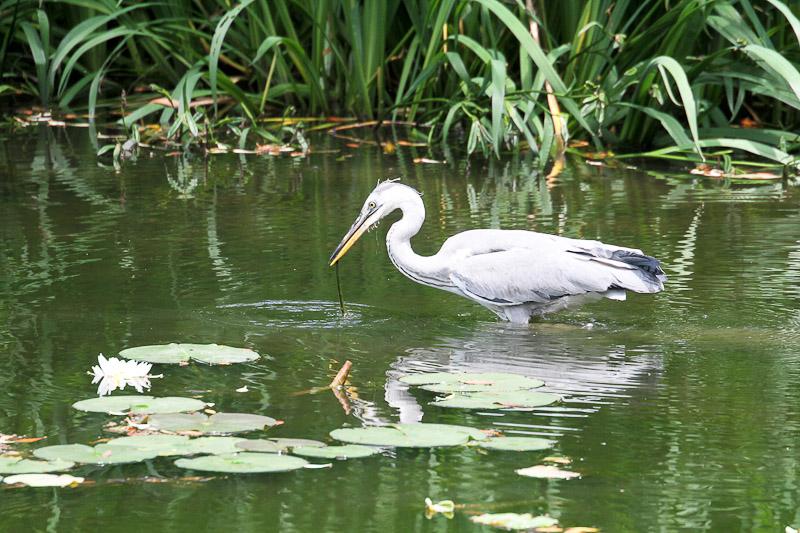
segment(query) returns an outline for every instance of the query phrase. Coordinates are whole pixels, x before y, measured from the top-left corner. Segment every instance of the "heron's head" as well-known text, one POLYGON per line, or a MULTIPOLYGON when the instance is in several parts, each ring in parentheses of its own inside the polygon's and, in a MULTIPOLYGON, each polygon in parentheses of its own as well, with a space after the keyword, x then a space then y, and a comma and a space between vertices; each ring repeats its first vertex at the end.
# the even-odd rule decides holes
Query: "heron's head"
POLYGON ((419 193, 414 189, 390 179, 379 184, 366 199, 358 216, 349 230, 334 251, 329 260, 329 265, 333 266, 365 232, 376 227, 381 219, 400 206, 410 195, 419 199, 419 193))

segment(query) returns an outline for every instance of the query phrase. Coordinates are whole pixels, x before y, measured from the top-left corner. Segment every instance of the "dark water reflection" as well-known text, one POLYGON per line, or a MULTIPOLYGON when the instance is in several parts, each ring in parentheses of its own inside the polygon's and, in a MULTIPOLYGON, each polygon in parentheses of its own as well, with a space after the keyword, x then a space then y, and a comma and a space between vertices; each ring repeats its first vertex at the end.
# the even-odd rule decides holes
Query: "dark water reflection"
POLYGON ((100 352, 110 355, 134 345, 170 342, 211 342, 253 348, 265 356, 255 363, 226 367, 166 367, 150 393, 168 395, 198 391, 220 411, 264 413, 286 422, 270 431, 275 436, 322 439, 336 427, 419 421, 464 424, 511 434, 544 436, 557 441, 554 449, 542 453, 478 452, 473 449, 390 450, 380 457, 338 463, 329 469, 183 483, 119 482, 114 480, 186 476, 166 458, 144 464, 76 470, 97 483, 70 489, 12 489, 2 492, 0 530, 140 530, 144 524, 158 530, 393 531, 457 531, 478 529, 468 522, 469 511, 550 513, 568 526, 594 526, 606 531, 777 531, 800 524, 797 461, 800 413, 800 189, 793 183, 734 185, 673 174, 574 165, 550 188, 523 156, 498 162, 462 161, 449 166, 413 164, 419 154, 402 147, 389 156, 369 148, 310 156, 306 159, 141 157, 118 170, 98 164, 91 140, 79 133, 44 131, 0 142, 0 432, 47 437, 47 444, 97 441, 108 416, 77 412, 69 405, 95 393, 86 374, 100 352), (334 273, 325 262, 378 178, 399 177, 422 191, 429 217, 414 245, 420 253, 433 253, 448 235, 477 226, 524 228, 639 247, 661 259, 670 278, 665 292, 594 304, 523 327, 497 323, 492 314, 466 300, 411 283, 394 270, 381 244, 387 224, 355 246, 340 266, 348 317, 339 315, 334 273), (508 371, 538 378, 565 400, 558 406, 503 412, 450 410, 428 405, 434 396, 399 383, 400 374, 429 370, 508 371), (512 470, 538 463, 546 455, 570 457, 581 479, 551 481, 522 478, 512 470), (324 384, 346 358, 352 361, 350 415, 331 393, 291 395, 324 384), (467 505, 452 521, 423 518, 424 497, 467 505))

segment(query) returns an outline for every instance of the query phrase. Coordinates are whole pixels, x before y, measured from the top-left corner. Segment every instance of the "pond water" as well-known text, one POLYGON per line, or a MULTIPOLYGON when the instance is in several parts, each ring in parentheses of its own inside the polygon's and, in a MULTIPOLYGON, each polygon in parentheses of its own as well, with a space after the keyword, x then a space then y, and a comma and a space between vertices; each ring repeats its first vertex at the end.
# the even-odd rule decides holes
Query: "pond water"
POLYGON ((111 356, 128 347, 173 342, 216 343, 257 350, 261 360, 230 366, 156 366, 150 395, 201 396, 219 411, 264 414, 285 422, 266 435, 326 440, 334 428, 417 421, 459 424, 516 436, 539 436, 555 440, 554 448, 540 452, 502 452, 465 447, 385 450, 379 456, 335 462, 331 468, 271 474, 209 475, 175 468, 172 457, 120 466, 81 466, 72 472, 93 482, 70 488, 10 488, 3 490, 0 511, 1 531, 167 530, 172 531, 489 531, 468 519, 477 512, 550 514, 563 527, 595 527, 603 531, 780 531, 800 523, 800 187, 789 182, 733 184, 681 174, 572 164, 549 185, 524 156, 488 162, 451 155, 452 164, 414 164, 425 153, 401 146, 388 155, 373 147, 349 148, 328 137, 317 141, 321 153, 298 159, 228 155, 208 159, 144 154, 116 170, 95 158, 96 144, 85 132, 43 129, 0 138, 0 433, 47 438, 18 448, 24 451, 46 445, 93 442, 113 436, 103 429, 114 416, 79 412, 70 404, 97 395, 88 372, 100 353, 111 356), (378 179, 397 178, 422 191, 428 219, 413 243, 418 253, 431 254, 451 234, 479 226, 528 229, 636 247, 659 258, 670 278, 663 293, 595 303, 520 327, 499 323, 491 312, 465 299, 410 282, 391 266, 383 240, 391 219, 365 237, 342 259, 340 271, 348 316, 339 314, 335 272, 326 262, 378 179), (437 370, 511 372, 544 380, 543 390, 563 396, 559 405, 506 412, 450 409, 429 405, 435 395, 398 382, 402 374, 437 370), (568 457, 579 478, 556 480, 525 478, 513 470, 541 463, 546 456, 568 457), (344 360, 350 360, 349 414, 330 391, 297 395, 293 393, 327 385, 344 360), (455 517, 424 517, 425 497, 456 502, 455 517))

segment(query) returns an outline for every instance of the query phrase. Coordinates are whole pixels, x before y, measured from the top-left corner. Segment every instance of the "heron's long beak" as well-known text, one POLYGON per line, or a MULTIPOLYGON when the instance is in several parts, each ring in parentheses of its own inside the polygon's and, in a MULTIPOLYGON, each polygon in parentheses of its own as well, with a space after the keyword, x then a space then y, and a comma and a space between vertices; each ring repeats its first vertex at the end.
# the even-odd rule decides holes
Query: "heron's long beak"
POLYGON ((359 215, 347 233, 331 255, 329 262, 329 266, 333 266, 350 248, 377 220, 374 220, 376 212, 374 210, 367 213, 363 213, 359 215))

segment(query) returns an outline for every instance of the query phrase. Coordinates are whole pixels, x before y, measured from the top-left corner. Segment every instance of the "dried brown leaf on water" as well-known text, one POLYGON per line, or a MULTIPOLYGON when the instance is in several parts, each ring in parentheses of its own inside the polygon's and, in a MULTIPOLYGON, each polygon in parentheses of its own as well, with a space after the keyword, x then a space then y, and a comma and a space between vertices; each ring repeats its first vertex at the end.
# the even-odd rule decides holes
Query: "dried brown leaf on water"
POLYGON ((708 177, 724 177, 724 171, 718 168, 714 168, 706 164, 702 164, 691 170, 690 169, 690 174, 696 175, 700 175, 708 177))
POLYGON ((732 178, 739 179, 764 180, 774 180, 781 179, 783 176, 769 172, 755 172, 751 173, 739 174, 732 176, 732 178))
POLYGON ((397 140, 397 145, 401 146, 416 147, 423 147, 427 146, 427 143, 417 142, 413 142, 409 141, 399 140, 398 142, 397 140))
POLYGON ((0 433, 0 447, 8 444, 21 443, 30 443, 38 441, 48 437, 20 437, 15 434, 4 434, 0 433))

